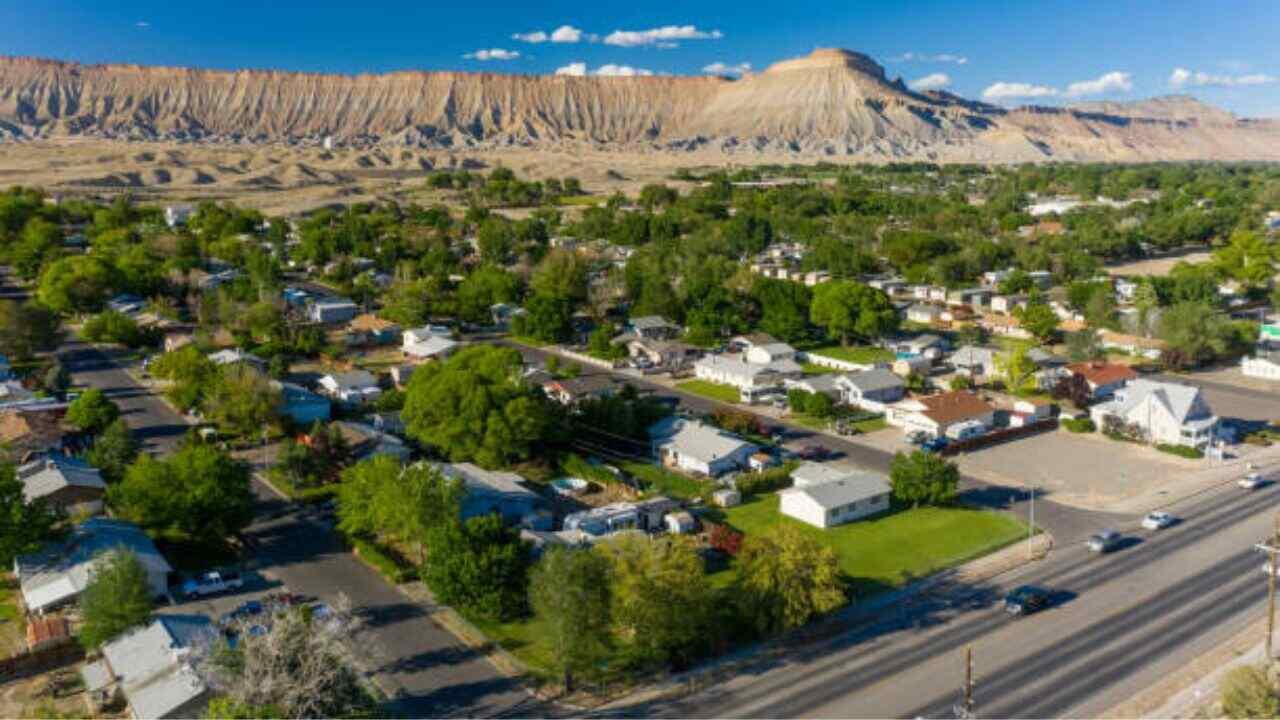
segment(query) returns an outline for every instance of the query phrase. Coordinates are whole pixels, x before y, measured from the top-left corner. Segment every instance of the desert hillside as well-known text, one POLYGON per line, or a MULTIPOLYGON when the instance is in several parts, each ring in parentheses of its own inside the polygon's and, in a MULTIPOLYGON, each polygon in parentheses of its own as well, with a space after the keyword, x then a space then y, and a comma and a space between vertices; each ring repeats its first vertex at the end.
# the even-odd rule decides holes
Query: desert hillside
MULTIPOLYGON (((763 72, 737 80, 709 77, 639 77, 619 78, 416 72, 348 76, 262 71, 231 72, 123 65, 85 65, 24 58, 0 59, 0 138, 19 141, 69 137, 213 143, 315 145, 327 136, 345 147, 450 151, 513 148, 742 155, 774 154, 863 160, 914 159, 949 161, 1252 159, 1280 160, 1280 122, 1242 120, 1187 98, 1163 98, 1135 103, 1092 103, 1069 108, 1004 109, 940 93, 919 94, 886 77, 883 69, 868 56, 842 50, 819 50, 807 57, 780 62, 763 72)), ((299 182, 325 170, 297 166, 291 170, 299 182)), ((200 184, 201 169, 182 170, 183 180, 200 184)))

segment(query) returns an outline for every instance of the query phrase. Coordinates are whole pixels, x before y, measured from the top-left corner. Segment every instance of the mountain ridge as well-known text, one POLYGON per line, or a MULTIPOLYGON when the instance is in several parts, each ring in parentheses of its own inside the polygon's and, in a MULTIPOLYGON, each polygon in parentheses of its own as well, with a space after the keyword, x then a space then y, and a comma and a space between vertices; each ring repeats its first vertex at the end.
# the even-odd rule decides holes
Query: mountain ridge
POLYGON ((623 150, 639 152, 844 157, 861 160, 909 160, 1001 162, 1057 160, 1280 160, 1280 121, 1239 118, 1187 96, 1166 96, 1131 102, 1088 102, 1059 107, 1031 106, 1004 108, 941 91, 914 92, 865 54, 827 47, 800 58, 787 59, 736 80, 712 76, 591 77, 413 70, 354 75, 265 70, 219 70, 127 64, 85 64, 38 58, 0 57, 0 141, 36 141, 67 137, 212 143, 311 145, 330 137, 350 147, 392 146, 442 150, 521 148, 623 150))

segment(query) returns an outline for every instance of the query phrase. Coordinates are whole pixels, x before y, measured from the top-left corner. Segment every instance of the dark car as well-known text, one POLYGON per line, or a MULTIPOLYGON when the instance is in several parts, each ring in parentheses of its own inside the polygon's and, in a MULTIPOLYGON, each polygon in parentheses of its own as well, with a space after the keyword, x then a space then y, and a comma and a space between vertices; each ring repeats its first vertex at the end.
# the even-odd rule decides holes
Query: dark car
POLYGON ((235 621, 255 616, 261 614, 264 610, 263 604, 255 599, 241 604, 233 610, 225 614, 222 619, 223 625, 227 625, 235 621))
POLYGON ((1012 615, 1021 616, 1031 614, 1043 609, 1048 605, 1049 593, 1045 590, 1036 586, 1026 585, 1015 589, 1006 596, 1004 602, 1004 611, 1012 615))
POLYGON ((934 453, 941 452, 948 444, 947 438, 943 437, 936 437, 925 441, 921 445, 921 449, 926 452, 934 453))
POLYGON ((830 455, 830 451, 825 447, 818 445, 809 445, 802 448, 799 453, 800 457, 805 460, 820 460, 824 459, 830 455))

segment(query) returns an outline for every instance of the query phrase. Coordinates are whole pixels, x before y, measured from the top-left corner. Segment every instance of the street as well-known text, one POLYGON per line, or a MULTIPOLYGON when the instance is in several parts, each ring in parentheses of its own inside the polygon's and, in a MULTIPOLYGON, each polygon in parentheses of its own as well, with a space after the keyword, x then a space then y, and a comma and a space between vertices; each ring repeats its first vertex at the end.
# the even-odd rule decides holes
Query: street
MULTIPOLYGON (((256 520, 243 534, 255 551, 250 563, 254 570, 286 586, 291 592, 333 603, 343 594, 364 620, 353 651, 393 694, 388 708, 392 715, 406 717, 487 716, 536 714, 529 704, 535 701, 517 681, 499 673, 487 660, 431 620, 422 606, 412 601, 346 550, 328 524, 314 515, 285 502, 255 477, 256 520)), ((100 388, 121 408, 124 418, 149 452, 163 454, 172 450, 190 427, 170 406, 141 386, 104 352, 79 341, 70 341, 58 352, 76 384, 100 388)))

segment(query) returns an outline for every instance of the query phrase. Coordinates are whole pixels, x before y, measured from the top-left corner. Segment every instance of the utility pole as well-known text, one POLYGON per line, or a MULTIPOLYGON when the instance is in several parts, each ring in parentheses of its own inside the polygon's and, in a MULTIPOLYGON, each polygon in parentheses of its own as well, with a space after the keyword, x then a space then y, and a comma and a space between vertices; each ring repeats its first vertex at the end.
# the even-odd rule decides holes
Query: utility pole
POLYGON ((1030 518, 1028 536, 1028 558, 1032 559, 1034 556, 1033 540, 1035 531, 1035 525, 1034 504, 1036 488, 1033 484, 1030 488, 1029 512, 1030 518))
POLYGON ((972 647, 966 647, 965 654, 964 684, 962 690, 962 701, 952 708, 954 715, 961 720, 970 720, 976 717, 974 713, 973 686, 973 672, 972 647))
POLYGON ((1254 547, 1268 554, 1268 581, 1267 622, 1266 635, 1264 640, 1265 650, 1265 657, 1269 663, 1274 657, 1272 651, 1275 620, 1275 605, 1277 566, 1277 556, 1280 552, 1280 514, 1276 515, 1276 526, 1271 539, 1259 543, 1254 547))

